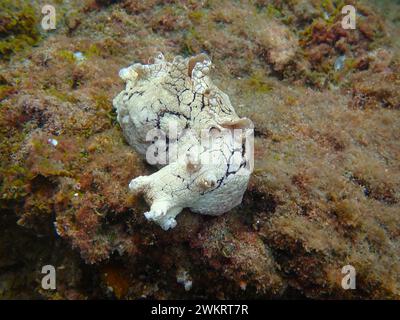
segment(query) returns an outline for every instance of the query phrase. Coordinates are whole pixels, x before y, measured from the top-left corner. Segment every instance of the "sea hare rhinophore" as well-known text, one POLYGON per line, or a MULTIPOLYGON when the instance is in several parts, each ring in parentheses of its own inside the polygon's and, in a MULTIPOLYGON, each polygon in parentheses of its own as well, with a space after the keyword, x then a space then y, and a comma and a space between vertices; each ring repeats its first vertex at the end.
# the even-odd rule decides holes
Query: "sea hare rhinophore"
POLYGON ((133 179, 129 185, 130 191, 143 193, 147 203, 151 206, 149 211, 145 213, 146 218, 154 221, 166 230, 176 226, 175 218, 185 207, 198 214, 219 215, 240 204, 251 174, 253 146, 252 139, 253 124, 250 119, 238 117, 230 102, 229 97, 214 85, 208 75, 211 65, 210 59, 204 54, 189 58, 177 57, 171 62, 166 61, 160 53, 154 60, 153 65, 134 64, 120 71, 120 77, 126 81, 126 88, 115 97, 113 104, 117 111, 118 121, 129 144, 145 157, 148 162, 159 167, 158 171, 148 176, 140 176, 133 179))

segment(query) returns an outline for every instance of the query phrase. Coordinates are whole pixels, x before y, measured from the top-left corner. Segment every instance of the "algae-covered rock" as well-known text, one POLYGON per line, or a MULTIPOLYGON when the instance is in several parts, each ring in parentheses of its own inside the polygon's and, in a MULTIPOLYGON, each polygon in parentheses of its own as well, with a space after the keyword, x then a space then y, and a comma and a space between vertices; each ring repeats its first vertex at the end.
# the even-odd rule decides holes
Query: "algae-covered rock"
POLYGON ((29 46, 36 44, 40 38, 39 27, 39 13, 35 7, 28 1, 20 0, 5 0, 0 2, 0 59, 5 59, 9 57, 13 54, 29 46))
POLYGON ((96 298, 140 299, 227 298, 399 299, 400 295, 400 219, 400 134, 399 99, 400 50, 399 5, 393 1, 348 1, 357 8, 357 30, 342 30, 341 23, 343 1, 233 1, 101 1, 54 1, 58 26, 39 42, 40 14, 44 1, 0 1, 0 30, 0 240, 1 298, 87 299, 96 298), (238 115, 254 122, 254 169, 241 203, 219 217, 198 215, 185 208, 176 218, 177 226, 167 232, 147 221, 143 214, 150 209, 141 196, 133 194, 128 187, 130 180, 140 176, 151 176, 158 169, 147 164, 141 155, 127 143, 111 100, 127 85, 117 76, 121 67, 136 63, 154 65, 148 58, 163 51, 167 62, 180 55, 186 61, 191 56, 207 54, 213 61, 212 75, 215 86, 227 94, 238 115), (57 271, 57 291, 41 289, 41 268, 46 264, 53 264, 57 271), (342 268, 349 265, 356 270, 356 290, 342 288, 342 268))

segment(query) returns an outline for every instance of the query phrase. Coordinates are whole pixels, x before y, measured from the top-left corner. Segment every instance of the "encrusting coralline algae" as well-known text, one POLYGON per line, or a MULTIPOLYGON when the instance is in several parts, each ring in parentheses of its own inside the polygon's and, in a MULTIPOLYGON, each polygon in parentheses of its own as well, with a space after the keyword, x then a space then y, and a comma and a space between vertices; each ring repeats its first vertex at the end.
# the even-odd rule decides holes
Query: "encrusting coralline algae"
POLYGON ((194 212, 211 215, 219 215, 240 204, 248 183, 251 171, 252 142, 251 138, 253 125, 250 119, 238 117, 230 102, 229 97, 214 85, 208 75, 212 61, 204 54, 185 59, 178 56, 171 62, 167 62, 161 53, 155 59, 154 64, 145 65, 135 64, 120 71, 120 77, 126 81, 126 88, 112 101, 118 113, 118 120, 129 143, 152 164, 163 165, 169 163, 150 176, 140 176, 130 181, 129 188, 134 192, 142 192, 151 207, 145 214, 147 219, 155 221, 165 230, 176 226, 175 218, 186 206, 194 212))

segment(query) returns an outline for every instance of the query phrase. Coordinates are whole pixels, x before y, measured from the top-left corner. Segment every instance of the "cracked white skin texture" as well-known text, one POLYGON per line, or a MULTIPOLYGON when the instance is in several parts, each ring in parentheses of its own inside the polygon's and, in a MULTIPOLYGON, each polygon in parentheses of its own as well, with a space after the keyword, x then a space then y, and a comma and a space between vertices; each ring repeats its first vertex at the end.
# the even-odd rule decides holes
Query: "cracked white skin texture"
POLYGON ((126 81, 126 88, 115 97, 113 104, 117 111, 118 119, 128 143, 147 159, 150 164, 155 164, 162 168, 148 176, 140 176, 133 179, 129 185, 130 191, 143 194, 151 209, 145 213, 146 218, 159 224, 163 229, 167 230, 176 226, 175 218, 185 207, 196 213, 212 215, 220 215, 241 203, 251 172, 250 157, 253 150, 248 138, 248 133, 252 134, 253 124, 250 119, 238 117, 230 102, 229 97, 214 85, 208 75, 211 65, 209 58, 203 54, 185 59, 177 55, 172 62, 165 61, 163 54, 159 54, 150 65, 135 64, 121 70, 120 77, 126 81), (158 156, 168 154, 168 162, 162 164, 152 161, 150 155, 158 147, 158 156))

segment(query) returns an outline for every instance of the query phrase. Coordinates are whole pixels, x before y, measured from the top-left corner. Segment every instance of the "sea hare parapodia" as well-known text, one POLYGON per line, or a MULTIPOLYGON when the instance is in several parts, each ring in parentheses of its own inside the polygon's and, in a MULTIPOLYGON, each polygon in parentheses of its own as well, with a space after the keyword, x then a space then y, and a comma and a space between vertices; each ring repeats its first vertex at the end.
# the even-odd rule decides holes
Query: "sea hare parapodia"
POLYGON ((212 63, 204 53, 190 58, 175 57, 172 62, 166 61, 163 55, 159 53, 152 64, 145 65, 137 63, 121 70, 119 75, 126 83, 126 88, 115 97, 113 104, 117 111, 118 121, 129 144, 149 161, 149 150, 156 147, 169 153, 169 161, 156 172, 148 176, 140 176, 133 179, 129 185, 130 191, 143 193, 147 203, 151 206, 149 211, 145 213, 146 218, 154 221, 166 230, 176 226, 175 218, 184 208, 188 208, 193 212, 211 215, 220 215, 241 203, 252 169, 251 157, 253 152, 252 137, 253 124, 250 119, 238 117, 227 95, 214 85, 208 75, 212 63), (148 134, 157 130, 165 136, 161 139, 148 134), (209 144, 201 143, 204 132, 208 132, 209 144), (171 128, 176 129, 173 137, 171 128), (236 134, 239 129, 241 134, 236 134))

